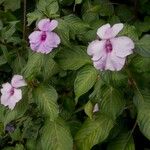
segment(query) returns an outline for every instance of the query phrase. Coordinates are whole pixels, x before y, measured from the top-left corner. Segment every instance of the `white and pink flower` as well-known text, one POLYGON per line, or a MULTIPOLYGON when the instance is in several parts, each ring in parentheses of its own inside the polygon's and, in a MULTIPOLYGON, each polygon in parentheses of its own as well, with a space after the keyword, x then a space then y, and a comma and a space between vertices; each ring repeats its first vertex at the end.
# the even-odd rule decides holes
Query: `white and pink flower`
POLYGON ((29 36, 29 38, 30 48, 34 51, 47 54, 51 52, 54 48, 57 48, 60 43, 60 39, 58 35, 54 32, 51 32, 58 26, 58 22, 55 20, 45 19, 41 19, 43 20, 40 20, 37 26, 39 30, 32 32, 29 36))
POLYGON ((92 56, 93 63, 96 69, 103 71, 104 70, 118 71, 122 69, 125 63, 126 57, 127 56, 133 53, 134 45, 134 43, 129 37, 125 36, 116 37, 119 32, 123 29, 123 24, 121 23, 117 23, 119 24, 116 24, 111 27, 110 24, 106 24, 101 27, 97 30, 97 34, 101 40, 96 40, 90 43, 87 49, 87 51, 88 55, 92 56))
POLYGON ((2 85, 1 94, 2 94, 1 97, 1 104, 5 105, 3 106, 8 106, 11 110, 14 109, 15 106, 17 102, 19 102, 22 98, 22 90, 18 88, 20 88, 27 85, 25 81, 21 75, 14 75, 11 81, 11 84, 9 83, 8 82, 2 85))

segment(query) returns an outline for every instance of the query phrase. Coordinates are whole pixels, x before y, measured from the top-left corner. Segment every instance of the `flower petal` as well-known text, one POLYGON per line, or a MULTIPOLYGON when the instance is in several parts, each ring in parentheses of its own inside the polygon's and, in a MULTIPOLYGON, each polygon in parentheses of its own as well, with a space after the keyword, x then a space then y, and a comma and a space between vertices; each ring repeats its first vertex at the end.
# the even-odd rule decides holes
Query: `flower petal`
POLYGON ((22 98, 22 93, 21 89, 14 89, 14 94, 10 97, 8 102, 8 106, 11 110, 14 109, 15 106, 17 102, 19 102, 22 98))
POLYGON ((99 70, 103 71, 105 70, 118 71, 122 69, 125 63, 125 58, 122 58, 118 57, 113 53, 109 53, 107 54, 97 61, 92 62, 94 63, 94 67, 99 70))
POLYGON ((112 37, 114 37, 122 30, 124 25, 121 23, 116 23, 118 24, 114 24, 112 27, 112 37))
POLYGON ((110 36, 108 32, 108 30, 109 32, 111 28, 110 24, 106 24, 102 26, 97 30, 97 35, 102 39, 108 39, 109 35, 110 36), (107 34, 108 34, 108 35, 107 36, 107 34))
POLYGON ((111 39, 112 47, 113 47, 113 51, 118 57, 122 57, 122 58, 127 56, 128 55, 132 54, 133 52, 134 46, 134 42, 129 38, 125 36, 121 36, 123 37, 119 37, 111 39))
POLYGON ((11 85, 16 88, 23 87, 21 86, 26 86, 27 84, 23 78, 23 76, 19 75, 14 75, 11 81, 11 85))
POLYGON ((102 39, 109 39, 114 37, 122 30, 123 26, 123 24, 121 23, 117 23, 119 24, 116 24, 111 27, 110 24, 106 24, 100 27, 97 31, 97 35, 102 39))
POLYGON ((4 104, 2 105, 7 106, 8 105, 8 101, 10 97, 11 96, 10 91, 13 90, 13 86, 12 88, 11 84, 7 83, 2 85, 3 87, 1 90, 2 96, 1 94, 1 98, 0 101, 1 99, 1 104, 4 104))
POLYGON ((44 42, 43 43, 42 42, 36 51, 40 53, 47 54, 52 51, 53 48, 51 47, 50 46, 48 43, 44 42))
POLYGON ((8 106, 8 102, 9 96, 7 93, 3 93, 1 96, 1 104, 5 106, 8 106))
POLYGON ((102 57, 104 54, 105 56, 105 52, 106 53, 104 48, 105 40, 99 41, 100 40, 96 40, 92 42, 91 42, 88 47, 87 50, 88 55, 92 56, 92 60, 95 61, 96 61, 102 57))
POLYGON ((111 54, 108 54, 106 63, 105 70, 118 71, 122 69, 125 63, 125 58, 121 58, 116 56, 114 53, 109 53, 111 54))
POLYGON ((42 42, 41 43, 40 45, 36 47, 38 49, 35 51, 42 53, 46 53, 47 54, 51 52, 53 48, 59 47, 58 46, 60 43, 60 39, 58 35, 56 33, 52 32, 46 32, 46 40, 42 42))
POLYGON ((7 82, 7 83, 2 84, 1 94, 2 92, 2 94, 5 93, 9 93, 9 90, 10 92, 12 88, 13 88, 11 84, 7 82))
POLYGON ((115 71, 115 68, 111 60, 111 56, 112 58, 111 53, 108 53, 107 56, 106 60, 105 69, 103 70, 108 70, 115 71))
POLYGON ((41 43, 40 44, 38 43, 39 44, 33 43, 32 44, 31 42, 30 47, 33 51, 36 51, 37 50, 41 43))
POLYGON ((29 43, 40 43, 41 42, 41 38, 42 32, 40 31, 35 31, 31 33, 28 38, 29 38, 29 43))
POLYGON ((58 47, 58 46, 60 43, 60 38, 56 33, 52 32, 47 32, 47 37, 45 42, 48 44, 49 44, 50 47, 58 47))
POLYGON ((38 28, 42 31, 51 31, 55 29, 58 25, 58 21, 56 20, 49 21, 51 20, 49 19, 43 19, 41 20, 40 20, 38 24, 38 28))
POLYGON ((107 54, 104 54, 106 55, 102 55, 104 56, 102 57, 98 60, 97 61, 93 61, 94 67, 97 69, 102 71, 105 70, 106 62, 107 58, 107 54))
POLYGON ((58 25, 58 21, 56 20, 51 20, 49 28, 49 31, 53 31, 58 25))

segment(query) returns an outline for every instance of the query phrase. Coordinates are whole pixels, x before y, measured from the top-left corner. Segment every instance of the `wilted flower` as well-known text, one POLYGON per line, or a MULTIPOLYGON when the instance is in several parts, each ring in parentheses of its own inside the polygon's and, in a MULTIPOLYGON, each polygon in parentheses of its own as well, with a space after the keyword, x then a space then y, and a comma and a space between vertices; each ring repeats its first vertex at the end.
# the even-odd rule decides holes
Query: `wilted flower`
POLYGON ((37 31, 32 32, 29 36, 29 38, 30 48, 34 51, 47 54, 51 52, 53 48, 57 48, 60 43, 60 39, 58 35, 56 33, 52 32, 58 25, 58 22, 55 20, 51 20, 51 21, 48 19, 43 19, 40 21, 39 22, 37 26, 39 30, 37 31))
POLYGON ((119 24, 116 24, 111 27, 110 24, 108 24, 104 25, 97 30, 97 34, 101 40, 96 40, 90 43, 87 49, 87 53, 91 56, 92 56, 93 63, 95 67, 96 68, 102 71, 105 70, 117 71, 121 70, 125 63, 126 57, 126 56, 131 54, 132 53, 133 53, 132 49, 134 49, 134 44, 132 40, 126 36, 115 37, 123 28, 123 24, 121 23, 117 23, 119 24))
POLYGON ((20 88, 19 90, 19 88, 27 85, 25 81, 21 75, 14 75, 11 81, 11 84, 9 83, 8 82, 2 85, 1 94, 2 92, 1 99, 1 104, 5 105, 3 106, 8 106, 11 110, 14 109, 15 106, 17 102, 21 100, 22 98, 22 92, 20 88))
POLYGON ((99 107, 97 102, 94 106, 93 110, 93 114, 94 113, 99 111, 99 107))
POLYGON ((5 128, 5 131, 8 131, 9 133, 14 132, 15 128, 14 124, 10 123, 8 123, 5 128))

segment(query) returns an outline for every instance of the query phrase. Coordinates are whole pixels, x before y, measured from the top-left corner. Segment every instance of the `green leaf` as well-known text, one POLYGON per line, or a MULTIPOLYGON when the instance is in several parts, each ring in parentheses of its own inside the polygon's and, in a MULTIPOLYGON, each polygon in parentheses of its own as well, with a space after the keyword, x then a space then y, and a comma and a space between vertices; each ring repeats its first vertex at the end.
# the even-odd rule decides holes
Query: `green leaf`
POLYGON ((101 88, 104 83, 103 82, 99 77, 98 75, 98 78, 94 86, 94 90, 93 91, 90 95, 89 97, 92 101, 93 102, 95 103, 100 102, 101 98, 101 88))
POLYGON ((60 49, 60 53, 59 51, 58 54, 56 56, 56 61, 60 66, 62 68, 65 70, 76 70, 83 66, 83 65, 91 63, 91 59, 90 58, 87 54, 85 49, 86 49, 85 47, 81 46, 72 46, 72 48, 66 48, 68 47, 62 48, 60 49))
POLYGON ((3 27, 3 23, 0 19, 0 29, 1 31, 3 27))
POLYGON ((149 31, 150 29, 149 22, 150 24, 150 17, 146 16, 145 18, 144 16, 144 21, 142 20, 143 21, 139 21, 139 20, 134 23, 135 27, 137 28, 138 34, 140 37, 144 31, 144 33, 145 33, 149 31))
POLYGON ((72 150, 73 148, 73 141, 69 130, 68 127, 67 127, 62 119, 58 118, 55 122, 51 122, 48 120, 45 124, 42 130, 41 141, 42 149, 45 150, 72 150))
POLYGON ((108 145, 107 150, 135 150, 134 140, 133 139, 132 134, 131 137, 129 138, 130 135, 127 133, 121 133, 121 134, 111 141, 108 145))
POLYGON ((13 147, 6 147, 1 150, 15 150, 15 148, 13 147))
POLYGON ((14 132, 10 133, 10 135, 13 141, 18 141, 22 138, 20 129, 18 128, 20 127, 17 127, 14 132))
POLYGON ((110 88, 106 87, 101 91, 102 93, 102 99, 100 107, 100 111, 107 114, 107 115, 112 117, 115 120, 123 111, 125 104, 125 102, 121 93, 117 90, 111 87, 110 88))
POLYGON ((13 150, 25 150, 24 146, 21 144, 16 144, 15 149, 13 150))
POLYGON ((136 44, 136 49, 135 49, 137 53, 144 57, 150 57, 150 35, 144 35, 136 44))
POLYGON ((87 115, 90 119, 92 119, 93 111, 93 106, 91 102, 92 101, 88 101, 84 107, 84 110, 87 115))
POLYGON ((15 10, 20 8, 21 0, 4 0, 4 4, 3 4, 5 8, 6 11, 10 9, 11 11, 15 11, 15 10))
POLYGON ((39 0, 39 1, 37 5, 37 9, 42 13, 50 18, 54 16, 58 11, 59 9, 58 2, 55 0, 39 0))
POLYGON ((86 120, 79 131, 78 131, 76 136, 75 139, 76 145, 77 143, 78 150, 91 150, 92 147, 97 144, 102 142, 107 138, 109 134, 111 129, 113 128, 114 124, 112 120, 108 117, 102 114, 98 114, 100 115, 95 119, 91 120, 91 119, 86 120))
POLYGON ((81 4, 82 2, 82 0, 75 0, 75 4, 81 4))
POLYGON ((42 18, 43 14, 37 10, 36 10, 32 12, 27 14, 27 18, 28 26, 30 26, 33 22, 42 18))
POLYGON ((56 62, 54 61, 51 55, 50 53, 50 55, 46 55, 44 58, 44 62, 42 74, 45 81, 46 80, 50 79, 50 77, 59 72, 60 69, 56 62))
POLYGON ((1 55, 0 58, 0 66, 7 63, 7 61, 3 55, 1 55))
POLYGON ((150 96, 149 91, 140 91, 139 89, 135 92, 134 101, 134 102, 137 108, 138 113, 137 118, 138 124, 141 131, 144 135, 146 137, 150 140, 150 108, 149 110, 150 106, 150 96))
POLYGON ((116 13, 119 17, 122 22, 126 22, 130 21, 133 17, 132 9, 128 6, 126 5, 118 5, 116 8, 116 13))
POLYGON ((44 55, 39 53, 32 53, 29 57, 27 64, 23 69, 23 73, 25 78, 33 78, 35 76, 39 75, 43 64, 44 55))
MULTIPOLYGON (((5 119, 5 106, 1 104, 0 105, 0 122, 3 122, 5 119)), ((1 127, 0 126, 0 128, 1 128, 1 127)))
POLYGON ((149 72, 150 70, 150 66, 149 68, 150 64, 150 59, 147 57, 137 56, 136 58, 135 56, 133 60, 132 58, 131 65, 133 67, 133 71, 134 69, 135 71, 140 73, 145 72, 149 72))
POLYGON ((78 34, 82 34, 83 33, 88 29, 91 27, 86 23, 81 20, 81 19, 76 16, 71 14, 72 15, 65 16, 64 19, 68 25, 69 29, 70 29, 70 33, 73 39, 76 38, 74 36, 78 34))
POLYGON ((15 74, 16 73, 20 73, 22 69, 26 64, 26 62, 24 58, 25 57, 23 57, 19 55, 20 56, 16 56, 18 57, 12 62, 13 73, 15 74))
POLYGON ((37 139, 39 132, 40 127, 41 129, 41 124, 42 122, 40 118, 33 120, 31 119, 33 118, 27 117, 25 121, 23 123, 23 127, 22 134, 21 135, 22 139, 37 139))
POLYGON ((90 8, 85 11, 89 12, 93 12, 98 14, 102 16, 109 16, 113 14, 114 12, 114 10, 113 5, 108 1, 110 0, 104 0, 98 1, 100 0, 95 0, 95 3, 89 7, 90 8))
POLYGON ((100 76, 105 83, 105 84, 110 85, 114 87, 120 87, 124 85, 126 85, 127 81, 128 80, 127 75, 122 72, 117 72, 107 71, 103 71, 105 72, 100 72, 100 76))
MULTIPOLYGON (((87 12, 83 14, 82 17, 84 21, 93 25, 93 22, 98 21, 99 21, 99 15, 97 13, 87 12)), ((93 26, 92 25, 92 27, 93 27, 93 26)))
POLYGON ((35 139, 27 139, 26 146, 27 150, 37 150, 36 147, 40 148, 37 146, 37 143, 35 139), (35 145, 36 145, 36 146, 35 147, 35 145))
POLYGON ((125 24, 123 29, 119 34, 119 36, 127 36, 131 38, 132 40, 137 41, 138 41, 138 36, 137 31, 135 27, 131 25, 125 24))
POLYGON ((0 0, 0 4, 2 4, 4 1, 5 0, 0 0))
POLYGON ((36 103, 44 114, 45 116, 50 118, 50 120, 55 120, 57 118, 59 111, 57 103, 57 100, 58 96, 56 90, 51 86, 40 85, 40 86, 35 89, 34 89, 33 93, 34 99, 36 103))
MULTIPOLYGON (((54 1, 46 5, 46 11, 49 17, 50 17, 58 12, 59 8, 58 2, 55 0, 54 1)), ((42 1, 43 1, 44 0, 42 0, 42 1)))
POLYGON ((58 34, 59 35, 61 39, 61 43, 66 46, 70 46, 69 36, 69 32, 68 25, 63 19, 57 19, 58 23, 58 27, 55 29, 58 34))
POLYGON ((74 83, 74 90, 76 98, 77 99, 82 95, 89 91, 94 85, 97 79, 98 74, 97 73, 96 69, 92 66, 88 66, 90 65, 86 66, 82 68, 78 71, 77 76, 74 83))
POLYGON ((0 48, 3 53, 3 55, 6 61, 10 63, 10 57, 7 47, 4 45, 0 44, 0 48))
POLYGON ((2 30, 2 38, 6 40, 9 40, 15 32, 16 30, 16 23, 17 25, 18 21, 13 21, 11 22, 10 22, 8 26, 4 27, 2 30))

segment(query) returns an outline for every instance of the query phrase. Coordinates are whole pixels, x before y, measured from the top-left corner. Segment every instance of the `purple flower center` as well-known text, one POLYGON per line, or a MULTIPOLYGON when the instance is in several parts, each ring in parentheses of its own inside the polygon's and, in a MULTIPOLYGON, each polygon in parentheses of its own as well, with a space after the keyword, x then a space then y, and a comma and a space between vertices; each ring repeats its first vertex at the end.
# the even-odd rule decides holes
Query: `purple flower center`
POLYGON ((46 33, 44 31, 43 34, 41 36, 41 41, 45 41, 47 36, 46 37, 46 33))
POLYGON ((10 92, 11 97, 14 93, 14 89, 13 87, 10 91, 10 92))
POLYGON ((110 53, 112 50, 112 45, 110 40, 106 40, 105 47, 107 53, 110 53))

